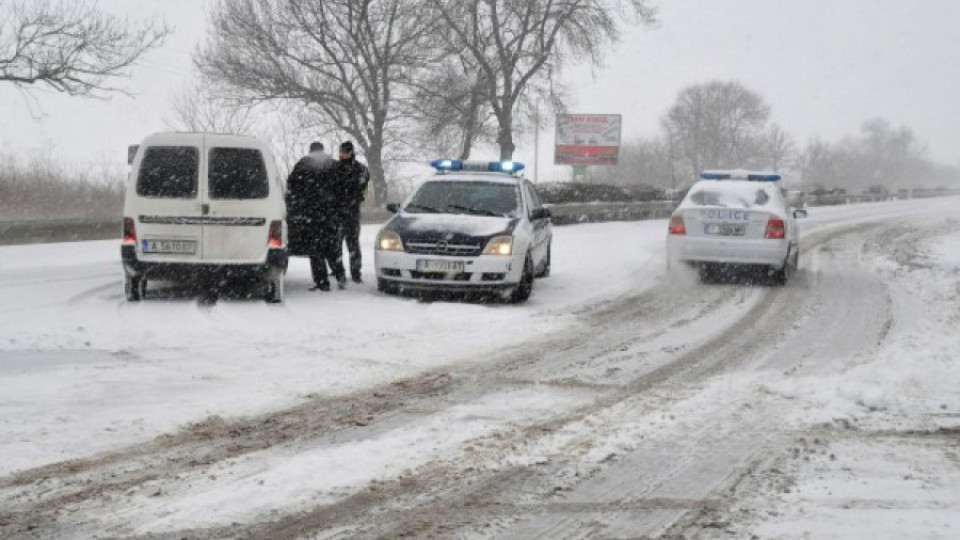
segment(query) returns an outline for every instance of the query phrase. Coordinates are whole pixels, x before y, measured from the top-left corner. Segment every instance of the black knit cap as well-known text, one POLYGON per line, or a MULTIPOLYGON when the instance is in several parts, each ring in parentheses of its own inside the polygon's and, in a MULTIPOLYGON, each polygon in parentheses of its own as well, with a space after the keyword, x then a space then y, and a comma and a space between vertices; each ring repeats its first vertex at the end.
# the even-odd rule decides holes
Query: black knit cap
POLYGON ((352 153, 350 154, 354 153, 354 146, 352 142, 350 141, 345 141, 339 146, 339 150, 345 152, 352 153))

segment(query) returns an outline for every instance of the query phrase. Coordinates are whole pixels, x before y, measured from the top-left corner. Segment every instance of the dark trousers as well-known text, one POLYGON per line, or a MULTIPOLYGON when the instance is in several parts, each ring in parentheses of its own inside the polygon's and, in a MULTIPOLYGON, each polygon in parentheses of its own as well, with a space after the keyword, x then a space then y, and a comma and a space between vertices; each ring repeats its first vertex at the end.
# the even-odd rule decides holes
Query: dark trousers
POLYGON ((329 284, 327 265, 339 282, 346 279, 343 263, 342 248, 342 238, 338 230, 328 230, 316 243, 316 252, 310 256, 312 278, 316 285, 329 284))
POLYGON ((359 211, 357 214, 347 217, 343 225, 343 235, 349 255, 349 262, 351 277, 358 280, 361 276, 361 272, 362 258, 360 248, 360 226, 359 211))

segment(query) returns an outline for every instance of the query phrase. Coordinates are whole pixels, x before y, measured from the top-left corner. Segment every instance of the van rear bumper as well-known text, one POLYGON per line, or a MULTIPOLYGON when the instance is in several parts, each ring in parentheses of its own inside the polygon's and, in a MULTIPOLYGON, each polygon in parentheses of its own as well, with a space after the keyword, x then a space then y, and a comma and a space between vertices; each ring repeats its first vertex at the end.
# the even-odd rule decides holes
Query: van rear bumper
POLYGON ((212 280, 234 279, 239 280, 258 279, 284 273, 287 269, 289 257, 286 249, 269 248, 265 263, 249 264, 220 264, 145 262, 138 259, 135 245, 121 245, 122 264, 127 275, 134 277, 144 276, 150 279, 177 281, 212 280))

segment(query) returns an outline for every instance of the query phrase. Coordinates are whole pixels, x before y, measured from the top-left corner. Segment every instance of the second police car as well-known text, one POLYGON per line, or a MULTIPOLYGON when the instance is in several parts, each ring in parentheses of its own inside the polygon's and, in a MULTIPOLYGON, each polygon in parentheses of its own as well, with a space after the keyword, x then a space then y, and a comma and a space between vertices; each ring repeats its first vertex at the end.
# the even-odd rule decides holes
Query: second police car
POLYGON ((535 277, 547 276, 550 272, 552 231, 550 211, 543 206, 531 182, 516 174, 524 168, 523 164, 512 162, 477 162, 443 159, 431 163, 438 173, 425 181, 401 205, 387 205, 395 214, 382 228, 376 239, 375 264, 379 290, 383 292, 434 291, 493 292, 512 302, 524 302, 531 294, 535 277))
POLYGON ((795 218, 806 216, 806 210, 793 208, 786 194, 779 186, 780 175, 772 173, 756 173, 740 170, 728 171, 706 171, 701 174, 701 180, 693 185, 670 219, 667 245, 669 261, 689 263, 700 268, 701 278, 705 278, 718 268, 758 267, 767 271, 776 283, 785 284, 798 265, 799 239, 795 218))

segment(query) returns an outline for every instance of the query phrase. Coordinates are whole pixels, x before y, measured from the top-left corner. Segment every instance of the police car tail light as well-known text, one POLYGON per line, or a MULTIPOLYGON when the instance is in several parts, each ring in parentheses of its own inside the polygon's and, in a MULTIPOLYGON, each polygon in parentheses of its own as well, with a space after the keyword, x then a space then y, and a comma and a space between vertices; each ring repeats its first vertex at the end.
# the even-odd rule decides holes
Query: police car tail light
POLYGON ((399 235, 392 231, 384 230, 379 233, 376 244, 376 249, 383 251, 403 251, 403 244, 399 235))
POLYGON ((490 240, 484 250, 484 254, 493 255, 498 255, 507 256, 512 255, 513 239, 511 236, 499 236, 501 237, 496 237, 490 240))
POLYGON ((136 232, 134 219, 129 217, 123 217, 123 244, 136 244, 137 242, 136 232))
POLYGON ((671 216, 669 224, 669 234, 674 235, 685 235, 686 233, 685 224, 682 215, 675 215, 671 216))
POLYGON ((270 223, 268 238, 268 247, 273 248, 279 248, 283 246, 283 222, 279 220, 275 220, 270 223))
POLYGON ((770 218, 768 221, 765 233, 765 238, 770 239, 785 239, 786 233, 785 224, 783 220, 775 218, 770 218))

